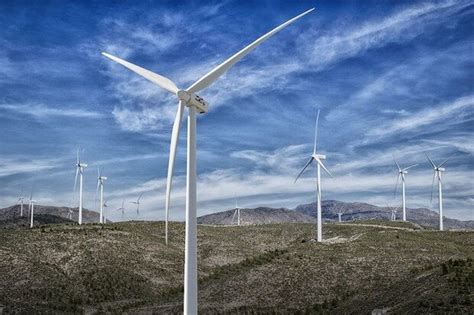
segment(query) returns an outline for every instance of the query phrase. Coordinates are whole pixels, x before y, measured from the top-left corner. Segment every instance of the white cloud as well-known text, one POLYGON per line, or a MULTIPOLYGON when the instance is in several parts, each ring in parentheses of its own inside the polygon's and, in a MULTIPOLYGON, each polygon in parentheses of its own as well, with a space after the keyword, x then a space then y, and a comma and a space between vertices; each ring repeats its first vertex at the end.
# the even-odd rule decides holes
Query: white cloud
POLYGON ((13 158, 0 158, 0 177, 7 176, 24 173, 36 172, 53 169, 57 167, 58 163, 58 159, 26 159, 18 157, 13 158))
POLYGON ((39 104, 30 104, 26 105, 20 104, 15 105, 9 104, 0 104, 0 109, 26 115, 32 116, 32 117, 44 119, 56 117, 88 118, 100 118, 104 116, 98 112, 85 110, 79 107, 77 108, 54 108, 39 104))
POLYGON ((410 131, 439 122, 448 121, 454 116, 456 116, 456 123, 459 123, 462 116, 467 115, 465 111, 474 107, 474 96, 470 95, 470 96, 461 97, 450 103, 440 105, 434 108, 430 108, 424 109, 415 113, 411 113, 404 118, 399 118, 394 120, 388 125, 384 124, 384 126, 372 129, 367 133, 367 136, 381 137, 397 133, 410 131))

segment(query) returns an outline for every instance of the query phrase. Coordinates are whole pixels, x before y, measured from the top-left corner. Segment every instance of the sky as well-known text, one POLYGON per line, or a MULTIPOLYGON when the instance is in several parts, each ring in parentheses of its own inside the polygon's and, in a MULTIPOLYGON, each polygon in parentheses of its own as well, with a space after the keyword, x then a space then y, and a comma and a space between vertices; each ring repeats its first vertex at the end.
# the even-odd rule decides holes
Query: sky
MULTIPOLYGON (((84 174, 84 202, 86 208, 96 209, 97 167, 103 167, 108 219, 122 220, 118 209, 125 198, 125 219, 163 220, 166 178, 171 130, 177 104, 176 97, 101 55, 102 50, 170 78, 181 88, 186 88, 220 63, 274 27, 312 7, 314 11, 270 38, 238 63, 210 87, 198 93, 210 104, 210 112, 198 116, 198 215, 234 208, 237 199, 240 207, 291 207, 315 201, 315 166, 310 167, 295 185, 295 176, 311 156, 316 112, 321 109, 317 150, 327 155, 326 164, 334 178, 322 174, 323 199, 366 202, 382 206, 401 206, 401 194, 394 195, 397 173, 393 157, 403 166, 418 164, 407 174, 407 206, 437 209, 436 193, 430 201, 433 170, 426 159, 425 153, 438 163, 455 154, 447 163, 443 179, 444 214, 448 217, 474 220, 474 74, 473 69, 474 1, 220 1, 214 2, 192 1, 0 1, 0 207, 14 205, 20 194, 28 198, 32 190, 39 204, 78 207, 78 192, 73 192, 76 149, 81 148, 81 160, 88 165, 84 174), (142 193, 140 216, 136 216, 133 201, 142 193)), ((185 203, 186 119, 183 119, 172 195, 171 220, 183 220, 185 203)))

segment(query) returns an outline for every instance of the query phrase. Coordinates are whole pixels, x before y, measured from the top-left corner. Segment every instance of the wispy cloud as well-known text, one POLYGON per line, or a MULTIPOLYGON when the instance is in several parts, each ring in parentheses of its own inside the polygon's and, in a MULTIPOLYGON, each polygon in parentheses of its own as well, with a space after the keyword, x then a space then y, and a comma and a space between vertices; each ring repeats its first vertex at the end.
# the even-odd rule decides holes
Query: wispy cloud
POLYGON ((390 124, 370 130, 367 134, 369 136, 381 137, 396 133, 412 131, 441 121, 449 121, 451 117, 456 116, 456 124, 462 121, 464 117, 469 113, 465 111, 474 108, 474 96, 470 95, 470 96, 461 97, 449 103, 440 105, 433 108, 428 108, 414 113, 410 113, 407 117, 396 119, 390 124))
POLYGON ((58 159, 29 159, 14 157, 12 158, 0 158, 0 177, 8 176, 16 174, 29 173, 34 172, 38 172, 46 170, 50 170, 58 167, 58 159))
POLYGON ((0 104, 0 109, 3 110, 12 112, 23 115, 28 115, 37 118, 45 119, 52 118, 60 117, 83 118, 99 118, 103 117, 103 114, 94 111, 90 111, 83 109, 79 107, 75 108, 67 108, 49 107, 44 105, 36 104, 28 104, 30 105, 18 104, 14 105, 10 104, 0 104))
POLYGON ((341 31, 340 29, 324 34, 320 30, 308 35, 303 35, 302 41, 307 41, 317 37, 307 49, 307 53, 310 58, 310 62, 317 67, 326 67, 338 61, 359 55, 371 49, 382 47, 390 43, 396 43, 408 41, 414 38, 429 28, 435 23, 440 23, 440 19, 447 19, 455 11, 467 5, 468 3, 453 1, 442 1, 413 5, 380 19, 368 21, 361 26, 353 28, 348 27, 341 31))

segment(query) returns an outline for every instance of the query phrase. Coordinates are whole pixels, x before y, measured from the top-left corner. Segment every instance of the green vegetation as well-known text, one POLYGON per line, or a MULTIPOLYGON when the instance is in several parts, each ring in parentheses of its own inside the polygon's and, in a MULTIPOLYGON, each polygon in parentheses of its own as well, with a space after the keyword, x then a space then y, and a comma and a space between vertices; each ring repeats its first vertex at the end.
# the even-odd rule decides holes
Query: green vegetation
MULTIPOLYGON (((202 313, 251 314, 308 314, 369 313, 375 309, 386 308, 395 313, 469 313, 472 308, 474 289, 474 232, 441 232, 420 229, 409 224, 395 225, 386 222, 372 221, 358 224, 326 224, 324 231, 325 244, 313 242, 314 224, 280 224, 234 227, 199 226, 199 302, 202 313)), ((182 309, 184 249, 184 224, 171 223, 170 246, 164 244, 164 222, 128 222, 104 225, 90 224, 81 226, 70 224, 45 225, 30 230, 25 228, 0 230, 0 307, 6 313, 74 313, 95 312, 104 313, 136 312, 179 313, 182 309)))

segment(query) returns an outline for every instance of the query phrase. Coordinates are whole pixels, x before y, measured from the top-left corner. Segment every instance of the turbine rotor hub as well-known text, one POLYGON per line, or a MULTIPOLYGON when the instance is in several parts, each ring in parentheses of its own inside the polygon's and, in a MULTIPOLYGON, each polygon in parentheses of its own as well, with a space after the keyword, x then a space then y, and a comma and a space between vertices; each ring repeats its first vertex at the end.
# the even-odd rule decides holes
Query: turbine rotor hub
POLYGON ((187 107, 194 106, 198 112, 198 113, 202 114, 207 112, 208 110, 208 103, 201 97, 193 93, 189 93, 188 91, 183 90, 179 90, 176 94, 180 101, 182 101, 187 107))

